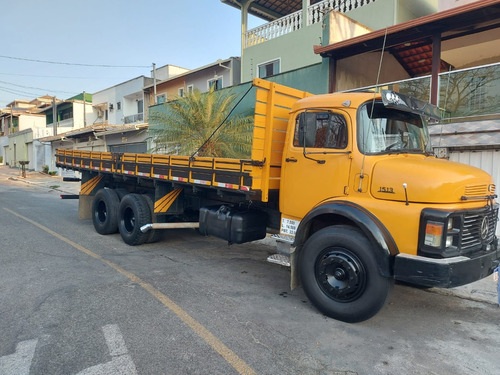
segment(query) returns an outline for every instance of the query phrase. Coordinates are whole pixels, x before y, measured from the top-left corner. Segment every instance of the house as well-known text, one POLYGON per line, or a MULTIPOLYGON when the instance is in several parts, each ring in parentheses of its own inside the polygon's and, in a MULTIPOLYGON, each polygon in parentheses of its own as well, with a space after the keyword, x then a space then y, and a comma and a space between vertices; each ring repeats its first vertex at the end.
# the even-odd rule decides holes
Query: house
POLYGON ((54 129, 54 134, 84 127, 88 124, 95 122, 96 116, 92 107, 92 95, 88 93, 83 93, 61 101, 55 101, 52 106, 47 106, 39 111, 46 116, 46 127, 54 129))
POLYGON ((247 82, 257 77, 272 80, 286 85, 318 94, 329 92, 327 77, 330 73, 329 61, 314 53, 313 46, 320 44, 329 44, 331 39, 344 39, 429 14, 437 12, 437 0, 323 0, 293 0, 289 1, 273 0, 220 0, 225 4, 241 9, 242 41, 241 63, 242 67, 241 82, 247 82), (247 29, 248 14, 262 18, 269 22, 251 30, 247 29), (330 27, 331 33, 326 33, 325 28, 329 26, 326 17, 332 9, 337 12, 337 27, 330 27))
POLYGON ((93 94, 93 101, 92 105, 97 114, 96 120, 88 124, 111 124, 115 125, 137 123, 144 123, 144 97, 143 88, 153 83, 153 79, 142 75, 108 88, 104 89, 93 94))
POLYGON ((196 89, 202 92, 207 92, 212 85, 217 89, 231 87, 240 83, 240 59, 237 57, 230 57, 201 67, 196 69, 186 71, 157 82, 144 87, 144 92, 149 106, 160 104, 182 97, 196 89))
MULTIPOLYGON (((54 156, 57 148, 68 148, 86 151, 138 152, 143 153, 148 150, 147 137, 147 125, 144 119, 144 100, 143 87, 153 82, 153 79, 145 76, 140 76, 97 92, 93 94, 90 109, 92 116, 88 116, 83 123, 79 122, 80 126, 69 128, 58 127, 59 131, 39 140, 45 150, 46 160, 45 164, 49 166, 49 170, 56 170, 54 156)), ((83 116, 81 116, 80 121, 83 121, 83 116)))
POLYGON ((14 167, 18 166, 20 161, 30 161, 26 168, 33 169, 35 165, 33 153, 33 139, 42 136, 46 136, 50 134, 46 127, 46 120, 45 116, 41 111, 48 106, 52 105, 54 98, 47 95, 30 100, 17 99, 8 104, 8 108, 0 109, 0 153, 3 163, 14 167))

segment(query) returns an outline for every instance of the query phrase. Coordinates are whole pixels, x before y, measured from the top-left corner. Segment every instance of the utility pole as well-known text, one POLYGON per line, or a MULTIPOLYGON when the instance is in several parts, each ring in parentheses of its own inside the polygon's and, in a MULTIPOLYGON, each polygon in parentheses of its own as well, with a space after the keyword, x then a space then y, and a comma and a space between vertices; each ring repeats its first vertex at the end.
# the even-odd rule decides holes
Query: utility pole
POLYGON ((86 94, 84 90, 83 93, 83 123, 85 128, 87 126, 86 121, 86 94))
POLYGON ((14 133, 13 122, 13 105, 11 104, 10 108, 11 112, 10 121, 10 129, 9 133, 14 133))
POLYGON ((57 111, 56 96, 54 96, 53 99, 53 134, 54 136, 57 135, 57 111))
POLYGON ((156 82, 156 64, 154 63, 152 63, 153 69, 153 76, 154 94, 154 105, 158 104, 157 103, 157 99, 156 82))

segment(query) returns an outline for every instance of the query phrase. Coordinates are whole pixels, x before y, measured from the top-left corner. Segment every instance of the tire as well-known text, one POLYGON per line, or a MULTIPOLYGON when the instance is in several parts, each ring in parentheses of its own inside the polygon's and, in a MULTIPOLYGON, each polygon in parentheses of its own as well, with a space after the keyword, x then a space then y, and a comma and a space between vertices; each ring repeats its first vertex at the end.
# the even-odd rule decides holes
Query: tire
POLYGON ((340 226, 325 228, 313 234, 305 243, 299 258, 299 274, 304 291, 311 302, 316 308, 329 317, 346 322, 359 322, 371 318, 385 305, 393 285, 393 280, 380 275, 376 257, 370 242, 360 231, 350 227, 340 226))
POLYGON ((92 202, 92 217, 94 228, 99 234, 104 235, 115 233, 118 231, 118 210, 120 201, 115 190, 111 189, 103 188, 96 193, 92 202))
POLYGON ((148 240, 150 233, 144 233, 140 230, 141 226, 151 223, 151 213, 146 199, 141 194, 127 194, 122 199, 119 206, 119 222, 118 227, 122 238, 125 243, 132 246, 140 245, 144 243, 148 240))

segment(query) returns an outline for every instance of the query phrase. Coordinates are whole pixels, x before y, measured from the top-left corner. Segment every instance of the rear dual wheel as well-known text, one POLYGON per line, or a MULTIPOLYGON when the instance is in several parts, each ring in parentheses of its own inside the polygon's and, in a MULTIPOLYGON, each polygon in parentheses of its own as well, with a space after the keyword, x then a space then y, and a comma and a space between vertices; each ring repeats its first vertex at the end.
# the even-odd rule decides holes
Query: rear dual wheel
POLYGON ((96 194, 92 202, 92 219, 95 230, 100 234, 105 235, 115 233, 118 231, 118 209, 120 202, 119 198, 115 190, 106 188, 102 188, 96 194))
POLYGON ((150 230, 144 234, 139 230, 143 225, 152 223, 153 202, 151 198, 145 195, 137 194, 125 194, 120 202, 118 191, 114 189, 102 188, 96 194, 92 202, 92 219, 95 230, 100 234, 105 235, 115 233, 119 231, 124 242, 130 245, 139 245, 145 243, 151 243, 159 240, 162 234, 160 230, 150 230))
POLYGON ((358 322, 368 319, 376 314, 385 304, 392 288, 393 280, 380 275, 377 260, 372 246, 368 240, 360 231, 350 227, 341 226, 325 228, 313 234, 306 242, 301 252, 299 260, 299 274, 305 292, 312 304, 327 316, 346 322, 358 322))
POLYGON ((143 233, 140 229, 142 226, 151 223, 151 212, 147 201, 143 195, 137 194, 126 194, 120 202, 118 213, 119 220, 118 225, 119 231, 124 242, 133 246, 140 245, 147 242, 150 236, 149 232, 143 233))

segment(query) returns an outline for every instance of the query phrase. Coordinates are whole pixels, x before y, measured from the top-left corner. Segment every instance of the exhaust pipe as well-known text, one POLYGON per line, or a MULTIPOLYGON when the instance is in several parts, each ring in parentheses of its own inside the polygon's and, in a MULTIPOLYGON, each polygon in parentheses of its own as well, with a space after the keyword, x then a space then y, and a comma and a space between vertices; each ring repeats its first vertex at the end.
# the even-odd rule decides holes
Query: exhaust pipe
POLYGON ((156 223, 146 224, 140 227, 141 232, 145 233, 149 231, 149 230, 164 229, 174 229, 195 228, 199 228, 199 223, 197 222, 190 222, 182 223, 184 222, 179 222, 177 223, 156 223))

